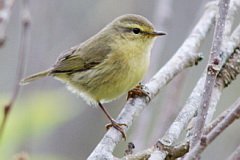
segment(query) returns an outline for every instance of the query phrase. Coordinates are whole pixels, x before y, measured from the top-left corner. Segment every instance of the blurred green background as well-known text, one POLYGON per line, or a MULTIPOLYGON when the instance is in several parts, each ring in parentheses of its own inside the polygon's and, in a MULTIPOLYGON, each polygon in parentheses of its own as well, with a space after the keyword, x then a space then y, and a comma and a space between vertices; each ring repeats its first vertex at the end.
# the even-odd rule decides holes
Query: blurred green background
MULTIPOLYGON (((206 0, 201 1, 183 0, 176 1, 170 0, 154 0, 150 1, 142 0, 73 0, 43 0, 39 1, 30 1, 31 17, 31 39, 25 76, 47 69, 52 66, 59 54, 66 49, 84 41, 96 33, 116 17, 129 13, 139 14, 146 17, 160 30, 168 32, 168 36, 158 38, 152 51, 150 69, 143 82, 147 82, 156 72, 179 48, 203 13, 206 0)), ((100 109, 88 106, 81 98, 69 92, 62 83, 51 78, 44 78, 23 87, 22 91, 9 118, 0 148, 0 160, 8 160, 15 156, 24 152, 34 160, 73 160, 86 159, 104 135, 105 131, 105 125, 109 122, 100 109)), ((134 122, 128 133, 127 142, 120 142, 113 154, 122 158, 128 142, 132 141, 136 146, 135 152, 154 145, 158 137, 162 136, 183 106, 205 67, 210 49, 213 32, 212 29, 209 36, 204 42, 200 51, 204 54, 205 58, 200 64, 184 71, 180 82, 175 88, 170 86, 177 83, 172 82, 158 95, 134 122), (171 110, 164 110, 172 101, 176 107, 171 110), (170 92, 178 92, 177 96, 172 97, 170 92)), ((0 50, 1 77, 0 86, 0 105, 1 109, 10 99, 13 87, 18 56, 20 29, 20 17, 21 1, 17 1, 12 10, 11 18, 7 30, 7 42, 0 50)), ((240 143, 240 137, 239 122, 235 122, 220 136, 210 146, 203 154, 203 159, 225 159, 240 143)), ((215 115, 218 114, 235 101, 240 94, 240 79, 225 89, 215 115)), ((117 117, 125 103, 125 96, 115 101, 105 105, 107 109, 113 117, 117 117)), ((240 20, 239 12, 235 19, 237 24, 240 20)))

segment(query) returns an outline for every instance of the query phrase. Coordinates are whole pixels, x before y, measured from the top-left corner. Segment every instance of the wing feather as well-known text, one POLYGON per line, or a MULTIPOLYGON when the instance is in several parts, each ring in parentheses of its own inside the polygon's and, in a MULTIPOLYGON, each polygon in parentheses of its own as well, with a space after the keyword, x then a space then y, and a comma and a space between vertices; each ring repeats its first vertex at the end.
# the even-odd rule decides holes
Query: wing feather
POLYGON ((111 48, 108 43, 108 41, 107 41, 96 39, 95 40, 91 38, 89 40, 84 43, 83 43, 68 50, 63 52, 59 57, 57 61, 53 67, 50 73, 51 74, 64 73, 68 73, 79 72, 88 70, 97 65, 101 63, 106 59, 108 54, 111 52, 111 48), (93 44, 95 45, 91 45, 91 43, 93 44))

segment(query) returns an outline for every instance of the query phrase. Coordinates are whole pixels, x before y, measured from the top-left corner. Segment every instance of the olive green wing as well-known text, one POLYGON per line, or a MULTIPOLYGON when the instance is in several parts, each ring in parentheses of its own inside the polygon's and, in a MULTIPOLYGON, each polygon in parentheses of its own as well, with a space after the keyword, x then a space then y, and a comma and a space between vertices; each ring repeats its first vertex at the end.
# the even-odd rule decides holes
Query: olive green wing
MULTIPOLYGON (((76 46, 62 53, 58 59, 56 63, 49 74, 66 73, 71 73, 84 71, 88 70, 97 65, 101 63, 106 59, 108 54, 111 52, 111 48, 106 43, 100 45, 95 43, 95 45, 93 46, 89 45, 86 41, 86 44, 82 44, 78 46, 76 46), (96 46, 98 46, 99 47, 94 47, 96 46)), ((103 43, 101 42, 96 42, 99 43, 103 43)))
POLYGON ((70 49, 66 51, 65 51, 62 53, 61 54, 57 60, 57 61, 53 67, 50 73, 50 74, 54 73, 54 74, 58 73, 62 73, 73 72, 75 70, 80 69, 78 70, 84 69, 84 60, 79 56, 78 56, 75 54, 74 53, 78 51, 78 48, 76 47, 74 47, 70 49))

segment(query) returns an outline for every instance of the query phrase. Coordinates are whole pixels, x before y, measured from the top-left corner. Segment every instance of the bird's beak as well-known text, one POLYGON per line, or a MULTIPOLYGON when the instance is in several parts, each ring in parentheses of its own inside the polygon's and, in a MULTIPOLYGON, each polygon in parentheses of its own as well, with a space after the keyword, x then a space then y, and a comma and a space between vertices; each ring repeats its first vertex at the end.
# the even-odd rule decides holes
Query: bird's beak
POLYGON ((162 31, 155 31, 151 33, 149 33, 149 35, 154 36, 160 36, 167 35, 167 33, 162 31))

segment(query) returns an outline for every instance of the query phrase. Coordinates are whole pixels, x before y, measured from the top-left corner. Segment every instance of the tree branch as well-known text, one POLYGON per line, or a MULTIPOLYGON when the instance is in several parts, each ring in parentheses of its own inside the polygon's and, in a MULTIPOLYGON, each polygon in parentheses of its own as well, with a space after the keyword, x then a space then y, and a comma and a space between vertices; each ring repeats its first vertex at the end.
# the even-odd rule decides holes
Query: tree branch
MULTIPOLYGON (((237 119, 240 118, 240 98, 238 98, 238 100, 229 108, 233 108, 228 115, 219 122, 210 132, 206 135, 201 136, 200 140, 194 147, 186 156, 184 159, 188 160, 193 159, 195 159, 200 156, 200 155, 209 144, 221 133, 232 123, 237 119)), ((208 128, 212 126, 207 127, 208 128)), ((226 110, 225 112, 227 112, 226 110)))
POLYGON ((204 87, 204 93, 202 96, 202 98, 196 122, 194 129, 194 134, 190 147, 191 148, 197 144, 200 139, 201 134, 205 124, 206 118, 208 114, 208 110, 211 100, 212 91, 214 86, 216 77, 219 72, 221 68, 222 59, 221 56, 221 52, 222 36, 224 31, 225 21, 227 14, 230 0, 223 0, 219 2, 219 16, 216 25, 215 30, 212 47, 211 49, 210 56, 207 69, 207 75, 204 87))
MULTIPOLYGON (((230 36, 232 31, 232 27, 234 22, 234 17, 236 17, 237 10, 240 6, 239 2, 235 1, 231 1, 230 4, 230 6, 227 17, 226 18, 225 26, 225 30, 223 34, 223 39, 222 48, 221 46, 222 53, 227 53, 225 52, 231 53, 234 51, 227 51, 225 50, 230 49, 232 50, 233 48, 228 46, 233 46, 228 42, 231 42, 230 36)), ((218 101, 219 101, 221 96, 222 90, 224 87, 225 86, 215 85, 213 89, 210 106, 208 111, 208 115, 206 119, 206 123, 210 123, 215 112, 217 105, 218 101)), ((222 66, 225 61, 225 59, 230 55, 228 54, 222 54, 222 66)), ((218 81, 219 77, 215 80, 218 81)), ((239 35, 237 35, 235 36, 239 37, 239 35)), ((231 35, 235 35, 235 32, 234 34, 231 35)))

